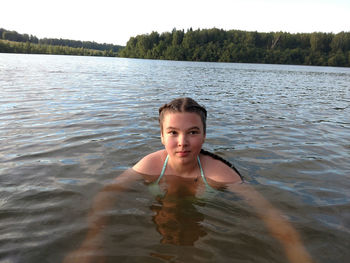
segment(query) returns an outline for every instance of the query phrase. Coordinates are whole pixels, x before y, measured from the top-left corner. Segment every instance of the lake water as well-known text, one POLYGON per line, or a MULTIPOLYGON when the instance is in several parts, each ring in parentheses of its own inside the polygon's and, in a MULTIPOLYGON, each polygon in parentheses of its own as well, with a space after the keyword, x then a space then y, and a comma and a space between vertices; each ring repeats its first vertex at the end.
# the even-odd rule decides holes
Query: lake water
MULTIPOLYGON (((176 97, 189 95, 207 107, 208 113, 208 125, 205 149, 212 151, 232 162, 249 182, 276 207, 282 212, 300 234, 305 246, 316 262, 350 262, 350 68, 273 65, 177 62, 112 58, 36 55, 0 54, 0 262, 61 262, 68 253, 79 247, 87 232, 87 217, 93 198, 101 188, 138 161, 142 156, 161 148, 157 115, 158 107, 176 97)), ((232 194, 223 192, 209 199, 197 199, 178 204, 176 212, 177 229, 165 229, 169 235, 178 236, 178 242, 162 242, 163 238, 156 216, 162 206, 141 182, 119 198, 112 210, 109 223, 103 230, 103 248, 92 252, 104 257, 107 262, 286 262, 285 256, 278 242, 272 238, 252 209, 232 194)))

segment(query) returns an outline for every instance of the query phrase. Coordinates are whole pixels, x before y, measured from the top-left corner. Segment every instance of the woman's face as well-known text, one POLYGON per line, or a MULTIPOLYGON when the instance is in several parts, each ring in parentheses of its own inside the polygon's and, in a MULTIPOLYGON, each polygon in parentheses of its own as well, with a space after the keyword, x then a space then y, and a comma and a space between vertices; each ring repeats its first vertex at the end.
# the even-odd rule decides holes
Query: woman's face
POLYGON ((161 138, 163 144, 170 158, 176 162, 185 163, 193 161, 193 159, 196 159, 199 154, 205 139, 203 124, 199 115, 195 113, 190 113, 187 112, 183 113, 166 113, 164 117, 162 125, 161 138))

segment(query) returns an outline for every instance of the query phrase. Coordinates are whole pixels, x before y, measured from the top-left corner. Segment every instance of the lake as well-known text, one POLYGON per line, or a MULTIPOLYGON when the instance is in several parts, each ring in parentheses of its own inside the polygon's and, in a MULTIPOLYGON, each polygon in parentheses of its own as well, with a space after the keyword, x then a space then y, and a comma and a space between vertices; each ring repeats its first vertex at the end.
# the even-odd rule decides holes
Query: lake
MULTIPOLYGON (((144 155, 162 148, 158 123, 158 107, 174 98, 189 95, 208 109, 207 136, 204 148, 217 154, 232 162, 250 184, 283 213, 286 218, 300 234, 304 245, 316 262, 350 262, 350 68, 249 64, 160 61, 116 58, 10 54, 0 54, 0 262, 61 262, 67 254, 79 247, 87 232, 87 217, 93 199, 101 188, 137 162, 144 155)), ((177 229, 165 229, 169 235, 179 236, 177 243, 162 242, 163 236, 156 217, 162 205, 140 181, 129 191, 119 197, 111 213, 109 223, 103 227, 104 246, 95 252, 107 262, 286 262, 286 258, 278 242, 270 236, 264 225, 251 208, 233 194, 223 191, 209 199, 196 199, 179 203, 176 211, 177 229)))

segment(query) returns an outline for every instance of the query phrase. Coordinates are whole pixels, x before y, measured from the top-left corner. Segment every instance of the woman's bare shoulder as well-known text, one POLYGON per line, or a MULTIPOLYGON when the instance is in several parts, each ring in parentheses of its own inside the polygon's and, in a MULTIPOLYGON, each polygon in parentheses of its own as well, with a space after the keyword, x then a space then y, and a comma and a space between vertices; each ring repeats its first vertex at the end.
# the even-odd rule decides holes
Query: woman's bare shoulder
POLYGON ((149 154, 144 157, 137 163, 131 168, 138 173, 150 175, 158 174, 161 170, 167 154, 165 150, 159 150, 159 151, 149 154))
POLYGON ((201 158, 204 162, 203 166, 205 176, 210 180, 220 184, 230 184, 242 182, 241 177, 230 167, 221 161, 213 158, 213 157, 205 155, 204 154, 201 158))

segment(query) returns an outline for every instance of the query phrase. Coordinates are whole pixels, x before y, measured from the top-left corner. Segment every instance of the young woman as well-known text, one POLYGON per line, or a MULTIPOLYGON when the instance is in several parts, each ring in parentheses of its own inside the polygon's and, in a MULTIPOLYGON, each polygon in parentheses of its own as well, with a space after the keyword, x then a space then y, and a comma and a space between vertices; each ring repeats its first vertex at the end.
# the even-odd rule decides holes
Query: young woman
MULTIPOLYGON (((206 135, 206 120, 207 114, 206 109, 190 98, 178 98, 159 108, 159 118, 161 139, 164 149, 157 151, 146 156, 130 169, 117 177, 113 183, 105 187, 95 198, 92 210, 89 216, 89 223, 90 227, 86 238, 79 249, 67 257, 65 262, 97 262, 94 258, 89 256, 89 251, 95 249, 99 239, 101 227, 106 223, 106 217, 100 215, 112 206, 116 197, 126 189, 136 180, 144 180, 156 190, 156 194, 163 195, 163 206, 174 204, 170 202, 166 203, 167 197, 174 197, 198 196, 208 191, 224 188, 242 197, 255 211, 265 224, 270 233, 279 241, 284 249, 289 262, 296 263, 308 263, 313 261, 302 244, 298 233, 294 229, 275 208, 248 184, 242 182, 242 178, 239 173, 230 163, 215 155, 203 150, 202 148, 206 135)), ((168 233, 163 229, 158 229, 164 237, 174 236, 174 233, 168 233)), ((165 219, 155 217, 154 222, 165 219)), ((199 236, 206 234, 197 230, 199 236)), ((168 213, 168 217, 173 216, 168 213)))
POLYGON ((161 140, 165 149, 149 154, 136 164, 132 169, 138 173, 149 175, 149 180, 154 182, 158 185, 162 181, 173 183, 162 184, 168 189, 164 189, 164 192, 176 194, 176 189, 175 178, 189 180, 187 188, 191 189, 193 196, 210 188, 220 188, 230 184, 238 183, 242 182, 242 178, 236 169, 228 162, 215 155, 203 150, 202 148, 206 135, 206 121, 207 113, 206 109, 190 98, 180 98, 174 100, 169 103, 162 106, 159 110, 159 119, 161 134, 161 140))

